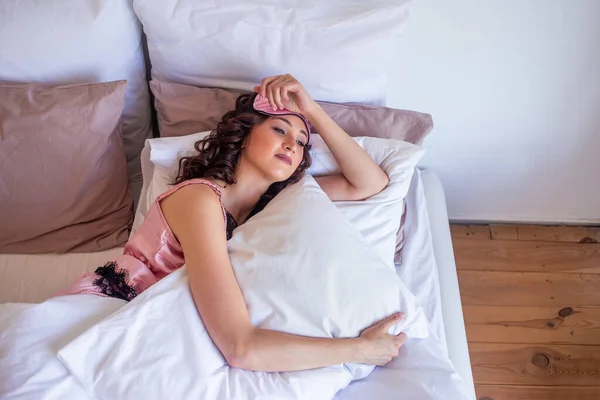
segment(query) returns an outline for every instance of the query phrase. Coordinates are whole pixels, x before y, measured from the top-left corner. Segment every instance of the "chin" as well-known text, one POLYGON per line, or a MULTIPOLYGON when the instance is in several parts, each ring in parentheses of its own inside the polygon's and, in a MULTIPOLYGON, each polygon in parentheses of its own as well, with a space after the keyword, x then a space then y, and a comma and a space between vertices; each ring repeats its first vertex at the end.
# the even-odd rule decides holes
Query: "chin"
POLYGON ((275 171, 271 170, 272 171, 264 171, 267 173, 263 174, 266 176, 268 180, 272 182, 272 183, 285 181, 290 178, 292 174, 288 171, 284 171, 280 170, 275 171))
POLYGON ((272 182, 273 180, 274 184, 276 182, 282 182, 288 180, 291 176, 291 174, 286 174, 284 175, 279 175, 273 176, 272 182))
POLYGON ((279 182, 285 181, 291 177, 296 169, 291 166, 286 166, 276 165, 274 168, 271 164, 270 166, 264 166, 267 168, 263 168, 263 175, 270 181, 274 183, 279 182))

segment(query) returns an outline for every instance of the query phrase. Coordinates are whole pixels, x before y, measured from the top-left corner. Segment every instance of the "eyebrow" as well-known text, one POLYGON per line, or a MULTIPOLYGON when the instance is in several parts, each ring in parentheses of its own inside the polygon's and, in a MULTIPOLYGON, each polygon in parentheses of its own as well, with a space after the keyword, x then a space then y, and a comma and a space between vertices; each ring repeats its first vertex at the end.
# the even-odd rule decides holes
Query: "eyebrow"
MULTIPOLYGON (((292 127, 293 126, 291 122, 285 118, 281 117, 272 117, 275 119, 281 120, 285 122, 288 126, 292 127)), ((308 136, 307 134, 304 130, 300 129, 299 132, 305 135, 308 140, 308 136)))

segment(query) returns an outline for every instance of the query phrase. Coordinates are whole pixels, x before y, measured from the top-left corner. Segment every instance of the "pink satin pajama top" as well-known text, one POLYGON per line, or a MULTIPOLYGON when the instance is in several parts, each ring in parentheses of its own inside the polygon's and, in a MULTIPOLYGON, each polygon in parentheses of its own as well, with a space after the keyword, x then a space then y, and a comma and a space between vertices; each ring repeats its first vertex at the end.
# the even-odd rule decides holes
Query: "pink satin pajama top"
POLYGON ((185 261, 181 245, 174 236, 165 219, 160 206, 162 200, 182 187, 192 184, 203 184, 209 186, 219 198, 227 229, 227 240, 231 237, 233 229, 237 227, 235 220, 226 210, 221 199, 221 191, 213 182, 203 179, 190 179, 179 184, 159 196, 152 204, 143 223, 127 242, 122 255, 100 267, 93 273, 86 274, 70 286, 56 295, 63 295, 87 293, 120 298, 129 301, 155 283, 184 265, 185 261))

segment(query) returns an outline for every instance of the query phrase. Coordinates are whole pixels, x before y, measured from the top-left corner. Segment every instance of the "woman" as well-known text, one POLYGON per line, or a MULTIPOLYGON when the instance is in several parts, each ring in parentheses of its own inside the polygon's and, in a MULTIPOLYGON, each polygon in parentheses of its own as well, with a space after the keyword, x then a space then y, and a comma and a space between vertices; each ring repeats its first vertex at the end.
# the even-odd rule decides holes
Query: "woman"
POLYGON ((310 133, 308 121, 315 127, 331 150, 341 169, 341 174, 314 178, 331 200, 361 200, 380 192, 388 183, 388 177, 359 145, 346 134, 322 109, 290 74, 265 78, 255 89, 256 95, 241 95, 236 102, 236 109, 225 114, 215 131, 195 145, 200 155, 182 158, 174 187, 157 198, 142 225, 126 245, 124 255, 85 276, 61 294, 92 293, 129 300, 169 273, 186 264, 191 292, 198 311, 211 338, 231 366, 256 371, 291 371, 309 369, 344 363, 385 364, 395 357, 407 337, 403 334, 392 336, 387 334, 388 328, 400 321, 402 314, 393 315, 364 330, 358 338, 338 339, 305 337, 253 327, 246 306, 229 260, 226 243, 236 226, 262 209, 268 201, 286 186, 299 180, 311 163, 308 147, 310 133))

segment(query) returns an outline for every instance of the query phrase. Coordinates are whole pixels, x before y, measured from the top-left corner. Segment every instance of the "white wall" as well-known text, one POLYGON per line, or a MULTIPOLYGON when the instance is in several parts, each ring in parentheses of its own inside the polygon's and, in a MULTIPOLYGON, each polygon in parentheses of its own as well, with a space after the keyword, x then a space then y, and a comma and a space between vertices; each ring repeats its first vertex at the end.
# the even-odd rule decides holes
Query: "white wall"
POLYGON ((600 0, 419 0, 407 24, 391 79, 388 106, 428 112, 434 116, 435 128, 424 144, 429 150, 421 165, 434 170, 442 179, 446 192, 450 218, 454 220, 600 223, 600 0))

